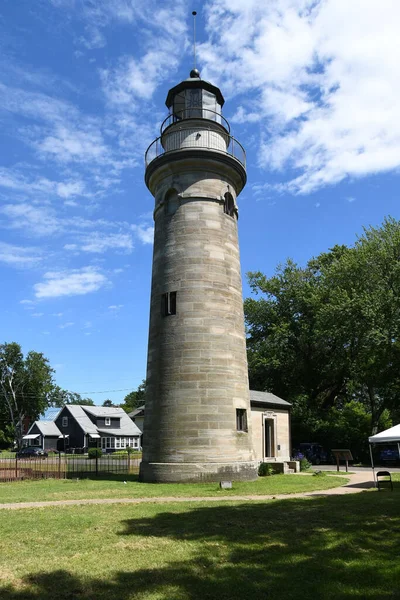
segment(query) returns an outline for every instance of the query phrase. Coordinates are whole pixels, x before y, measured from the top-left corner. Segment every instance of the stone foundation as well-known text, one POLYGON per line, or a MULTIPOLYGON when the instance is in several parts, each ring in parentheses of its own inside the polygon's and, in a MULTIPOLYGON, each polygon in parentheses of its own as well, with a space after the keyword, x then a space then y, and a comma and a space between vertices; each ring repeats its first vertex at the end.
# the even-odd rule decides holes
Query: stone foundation
POLYGON ((169 483, 178 482, 193 483, 229 481, 251 481, 257 479, 257 463, 253 462, 237 462, 229 464, 223 463, 148 463, 141 461, 140 472, 139 477, 140 481, 159 483, 169 483))

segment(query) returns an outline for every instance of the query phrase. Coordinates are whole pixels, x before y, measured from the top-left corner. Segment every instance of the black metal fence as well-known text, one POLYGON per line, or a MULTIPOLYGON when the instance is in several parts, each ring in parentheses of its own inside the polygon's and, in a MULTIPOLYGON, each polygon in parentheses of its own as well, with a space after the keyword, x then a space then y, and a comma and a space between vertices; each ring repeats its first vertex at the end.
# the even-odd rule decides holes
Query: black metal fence
POLYGON ((47 479, 56 479, 98 477, 105 475, 118 474, 138 474, 141 459, 130 455, 121 456, 110 454, 91 459, 84 455, 67 455, 61 454, 45 457, 20 458, 16 456, 0 458, 0 483, 22 480, 47 479))

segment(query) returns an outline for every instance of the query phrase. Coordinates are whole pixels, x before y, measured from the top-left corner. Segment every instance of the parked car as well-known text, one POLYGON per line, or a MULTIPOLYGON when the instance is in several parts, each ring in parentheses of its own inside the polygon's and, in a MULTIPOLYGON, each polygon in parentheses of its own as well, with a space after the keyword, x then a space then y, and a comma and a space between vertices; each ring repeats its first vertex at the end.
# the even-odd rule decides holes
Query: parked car
POLYGON ((320 444, 314 443, 300 443, 299 448, 299 452, 307 458, 313 465, 317 465, 328 462, 328 454, 320 444))
POLYGON ((39 457, 44 458, 48 456, 47 452, 40 448, 30 446, 32 447, 26 447, 17 452, 16 456, 19 458, 28 458, 39 457))

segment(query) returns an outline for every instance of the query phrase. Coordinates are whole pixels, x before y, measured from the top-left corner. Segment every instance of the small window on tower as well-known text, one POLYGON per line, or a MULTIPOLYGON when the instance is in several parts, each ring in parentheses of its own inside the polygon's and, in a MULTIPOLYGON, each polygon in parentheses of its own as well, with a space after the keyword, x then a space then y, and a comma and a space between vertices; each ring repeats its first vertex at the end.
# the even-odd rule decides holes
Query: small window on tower
POLYGON ((236 409, 236 423, 237 431, 246 432, 248 431, 247 420, 247 413, 245 409, 236 409))
POLYGON ((236 212, 236 208, 234 200, 232 195, 228 192, 227 192, 224 197, 224 210, 225 214, 230 215, 228 216, 234 217, 234 216, 236 212))
POLYGON ((162 295, 162 303, 161 308, 162 316, 166 316, 175 315, 176 313, 176 298, 177 292, 169 292, 162 295))

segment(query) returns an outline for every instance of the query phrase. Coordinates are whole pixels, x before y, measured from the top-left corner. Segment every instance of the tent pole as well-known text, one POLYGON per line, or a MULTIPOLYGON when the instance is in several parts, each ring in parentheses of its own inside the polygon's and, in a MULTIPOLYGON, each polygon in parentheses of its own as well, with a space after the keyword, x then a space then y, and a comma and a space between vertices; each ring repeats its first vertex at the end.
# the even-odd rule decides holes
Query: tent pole
POLYGON ((374 487, 376 487, 375 471, 374 467, 373 456, 372 449, 372 445, 371 443, 369 444, 370 452, 371 464, 373 475, 374 483, 374 487))

